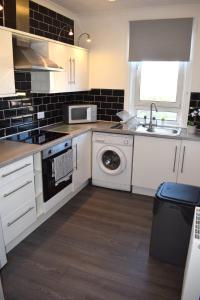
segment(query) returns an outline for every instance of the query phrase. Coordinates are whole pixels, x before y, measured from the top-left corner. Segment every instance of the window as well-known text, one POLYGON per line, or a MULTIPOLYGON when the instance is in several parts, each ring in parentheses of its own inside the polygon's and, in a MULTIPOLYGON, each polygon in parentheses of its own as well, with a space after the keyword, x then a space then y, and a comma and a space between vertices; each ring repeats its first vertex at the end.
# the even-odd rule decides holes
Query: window
POLYGON ((180 107, 182 95, 184 74, 184 63, 178 62, 149 62, 144 62, 136 63, 136 91, 135 95, 136 101, 136 106, 141 106, 145 107, 149 106, 151 102, 156 102, 157 106, 160 107, 176 108, 180 107))
POLYGON ((181 114, 182 100, 184 93, 185 80, 188 68, 187 62, 169 61, 144 61, 142 62, 131 62, 131 69, 132 70, 131 77, 131 104, 130 108, 137 116, 141 122, 146 118, 149 119, 150 103, 155 102, 159 112, 154 112, 153 115, 159 122, 164 120, 168 124, 176 124, 180 122, 181 114))

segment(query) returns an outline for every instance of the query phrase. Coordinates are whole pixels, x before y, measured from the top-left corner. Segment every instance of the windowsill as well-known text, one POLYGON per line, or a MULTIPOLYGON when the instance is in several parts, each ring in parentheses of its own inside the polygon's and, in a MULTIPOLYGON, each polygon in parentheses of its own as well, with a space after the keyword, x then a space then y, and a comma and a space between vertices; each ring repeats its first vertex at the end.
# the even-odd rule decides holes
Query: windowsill
MULTIPOLYGON (((165 120, 167 121, 155 120, 157 121, 156 125, 162 127, 180 127, 179 123, 177 121, 167 120, 169 121, 165 120)), ((144 125, 144 119, 138 118, 139 123, 140 125, 144 125)), ((149 124, 149 119, 146 119, 146 124, 149 124)))

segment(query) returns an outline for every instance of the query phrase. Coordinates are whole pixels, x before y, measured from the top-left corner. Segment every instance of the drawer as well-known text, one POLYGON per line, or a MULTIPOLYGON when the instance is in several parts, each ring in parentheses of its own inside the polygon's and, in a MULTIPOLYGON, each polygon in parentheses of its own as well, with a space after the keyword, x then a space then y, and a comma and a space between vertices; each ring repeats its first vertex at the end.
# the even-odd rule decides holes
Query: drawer
POLYGON ((1 186, 10 182, 23 175, 28 173, 29 172, 33 172, 33 157, 31 156, 29 156, 25 158, 8 165, 4 167, 0 168, 0 186, 1 186))
POLYGON ((31 225, 36 221, 36 206, 30 201, 8 215, 4 217, 2 217, 2 223, 4 239, 6 245, 16 238, 18 236, 31 225))
POLYGON ((16 179, 9 184, 8 184, 0 189, 0 212, 2 217, 3 217, 16 209, 22 205, 26 203, 31 201, 35 204, 35 196, 34 181, 34 177, 32 173, 23 176, 18 179, 16 179))

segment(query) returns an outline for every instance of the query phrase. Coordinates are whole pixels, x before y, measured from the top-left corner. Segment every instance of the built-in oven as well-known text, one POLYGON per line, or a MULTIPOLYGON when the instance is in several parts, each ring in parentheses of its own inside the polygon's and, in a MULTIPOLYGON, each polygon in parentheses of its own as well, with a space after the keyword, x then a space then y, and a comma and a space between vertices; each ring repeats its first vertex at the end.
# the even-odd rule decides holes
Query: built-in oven
POLYGON ((71 140, 67 140, 63 142, 42 151, 42 160, 43 194, 44 202, 46 202, 66 187, 72 183, 73 161, 73 157, 72 142, 71 140))

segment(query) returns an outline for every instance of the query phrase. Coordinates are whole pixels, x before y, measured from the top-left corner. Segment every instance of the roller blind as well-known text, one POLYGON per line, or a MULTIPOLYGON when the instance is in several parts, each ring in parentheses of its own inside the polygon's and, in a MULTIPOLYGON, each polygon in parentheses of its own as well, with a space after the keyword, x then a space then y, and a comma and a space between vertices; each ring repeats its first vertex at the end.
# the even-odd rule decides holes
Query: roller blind
POLYGON ((130 36, 129 61, 190 61, 190 55, 192 34, 193 18, 182 18, 178 19, 172 19, 152 20, 130 21, 130 36))

